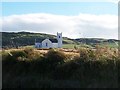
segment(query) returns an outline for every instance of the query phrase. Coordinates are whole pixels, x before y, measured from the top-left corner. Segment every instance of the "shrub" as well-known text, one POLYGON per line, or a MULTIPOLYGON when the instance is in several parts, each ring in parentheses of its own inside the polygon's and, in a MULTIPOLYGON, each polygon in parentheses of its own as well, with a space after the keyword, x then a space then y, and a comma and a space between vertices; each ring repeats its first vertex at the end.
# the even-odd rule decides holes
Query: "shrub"
POLYGON ((12 51, 10 52, 12 56, 16 58, 17 57, 26 57, 28 55, 23 51, 12 51))
POLYGON ((8 52, 3 54, 2 53, 3 61, 8 62, 12 62, 12 61, 16 62, 17 61, 19 57, 26 57, 28 55, 23 51, 10 51, 12 52, 8 52))
POLYGON ((34 49, 32 48, 28 48, 28 47, 24 49, 24 51, 27 55, 28 54, 34 51, 34 49))
POLYGON ((78 67, 79 69, 79 64, 75 63, 75 61, 70 61, 68 62, 63 64, 58 66, 58 68, 57 66, 54 72, 53 77, 55 80, 61 80, 70 79, 70 78, 74 73, 75 75, 74 71, 75 72, 78 67))
POLYGON ((88 50, 83 48, 81 48, 80 51, 80 60, 89 60, 88 50))
POLYGON ((33 49, 34 48, 28 48, 28 47, 24 49, 24 51, 27 55, 27 58, 30 60, 35 60, 41 56, 41 54, 33 49))
POLYGON ((97 60, 96 54, 94 50, 89 49, 88 51, 89 59, 90 60, 97 60))
POLYGON ((65 58, 66 58, 64 53, 63 52, 52 49, 50 49, 46 55, 45 56, 45 57, 48 61, 48 63, 53 64, 59 64, 64 63, 65 58))
POLYGON ((22 67, 21 71, 23 68, 24 68, 22 64, 21 66, 20 63, 22 61, 19 61, 20 57, 23 58, 27 57, 26 56, 26 53, 25 52, 20 50, 21 51, 15 51, 7 52, 6 54, 4 53, 3 57, 4 57, 2 61, 3 72, 4 73, 2 74, 7 73, 11 74, 9 73, 15 74, 17 70, 19 72, 21 72, 17 69, 20 68, 22 67))
MULTIPOLYGON (((3 82, 3 86, 6 87, 14 87, 19 86, 23 88, 24 87, 29 87, 29 84, 32 86, 30 87, 35 87, 36 89, 36 85, 41 86, 39 87, 44 87, 44 80, 50 80, 48 81, 55 80, 68 80, 73 81, 72 83, 68 85, 69 88, 72 84, 75 87, 79 86, 82 87, 117 87, 117 82, 119 78, 120 80, 120 74, 119 76, 120 70, 117 68, 120 68, 120 59, 118 56, 118 51, 113 49, 114 50, 112 50, 108 48, 98 48, 94 50, 84 48, 80 48, 80 56, 77 56, 71 59, 67 58, 70 57, 70 56, 65 56, 65 55, 62 50, 62 52, 55 49, 51 49, 44 55, 40 55, 42 54, 38 51, 33 51, 33 49, 26 49, 22 51, 11 51, 10 53, 2 51, 4 52, 2 53, 3 59, 3 82), (80 83, 76 85, 75 85, 74 81, 78 81, 80 83), (68 61, 64 63, 64 62, 66 59, 70 59, 68 61), (26 83, 28 80, 32 83, 26 83), (14 82, 12 83, 14 84, 9 83, 8 81, 14 82), (35 81, 34 85, 32 82, 35 80, 35 81), (16 81, 17 79, 17 83, 16 81)), ((65 87, 66 82, 63 81, 63 87, 65 87)), ((59 88, 59 83, 57 83, 57 84, 59 88)), ((71 56, 74 55, 75 54, 71 54, 71 56)), ((47 84, 50 85, 50 84, 51 83, 47 84)), ((55 83, 54 86, 56 83, 55 81, 55 83)), ((118 83, 119 84, 120 86, 120 83, 118 83)))

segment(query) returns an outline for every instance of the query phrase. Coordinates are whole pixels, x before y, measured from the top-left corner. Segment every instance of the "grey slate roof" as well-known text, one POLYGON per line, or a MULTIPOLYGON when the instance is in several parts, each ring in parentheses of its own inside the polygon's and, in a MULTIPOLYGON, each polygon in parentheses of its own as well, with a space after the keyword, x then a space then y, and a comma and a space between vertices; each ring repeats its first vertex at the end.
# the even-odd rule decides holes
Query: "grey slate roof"
MULTIPOLYGON (((58 43, 58 40, 56 39, 48 39, 53 43, 58 43)), ((46 39, 35 39, 37 40, 35 41, 40 43, 44 40, 46 39)))

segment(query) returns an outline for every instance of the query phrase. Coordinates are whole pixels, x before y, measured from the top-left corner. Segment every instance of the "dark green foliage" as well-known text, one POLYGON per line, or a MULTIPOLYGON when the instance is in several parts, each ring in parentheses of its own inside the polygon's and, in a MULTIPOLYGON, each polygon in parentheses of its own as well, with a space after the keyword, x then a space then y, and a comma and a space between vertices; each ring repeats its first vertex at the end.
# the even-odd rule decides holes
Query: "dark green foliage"
POLYGON ((71 62, 65 63, 63 65, 56 67, 53 78, 56 80, 69 80, 72 75, 74 75, 75 70, 80 66, 73 61, 69 61, 71 62))
POLYGON ((13 57, 15 58, 20 57, 26 57, 27 56, 26 52, 22 51, 12 51, 10 52, 12 56, 13 57))
POLYGON ((5 54, 3 54, 2 58, 3 56, 3 67, 5 63, 5 65, 9 64, 7 65, 11 64, 11 66, 13 62, 13 64, 17 62, 18 62, 18 58, 21 57, 26 57, 28 55, 23 51, 13 51, 9 52, 5 54))

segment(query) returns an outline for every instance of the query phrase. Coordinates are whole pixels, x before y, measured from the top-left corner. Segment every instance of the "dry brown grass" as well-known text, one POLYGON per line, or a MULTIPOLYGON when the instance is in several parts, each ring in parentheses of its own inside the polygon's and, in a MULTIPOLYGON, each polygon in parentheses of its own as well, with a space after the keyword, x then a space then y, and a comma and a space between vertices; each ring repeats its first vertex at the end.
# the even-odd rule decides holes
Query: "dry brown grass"
MULTIPOLYGON (((77 50, 71 49, 56 49, 52 50, 46 49, 16 49, 4 50, 3 57, 3 87, 9 88, 10 87, 35 87, 33 88, 40 87, 50 87, 48 86, 54 87, 54 85, 58 85, 59 88, 59 83, 56 83, 52 84, 44 81, 45 80, 45 79, 49 81, 54 80, 52 81, 63 80, 69 80, 74 81, 75 80, 79 81, 78 85, 77 86, 82 87, 109 87, 117 87, 118 75, 117 71, 118 72, 120 72, 120 70, 118 70, 118 67, 120 63, 120 59, 118 56, 118 49, 115 49, 106 47, 102 48, 100 47, 96 47, 96 49, 81 48, 77 50), (9 51, 12 55, 11 57, 8 53, 9 51), (49 86, 44 85, 44 82, 48 85, 49 86), (40 82, 38 81, 43 80, 40 82), (19 82, 21 83, 16 83, 19 82)), ((76 85, 73 81, 71 84, 66 85, 70 87, 72 84, 74 88, 76 85)), ((61 87, 66 87, 65 84, 67 83, 63 82, 63 86, 61 87)))
MULTIPOLYGON (((65 53, 66 57, 68 57, 70 59, 71 57, 71 59, 77 56, 80 56, 79 51, 80 50, 70 49, 56 49, 59 51, 63 51, 61 52, 65 53)), ((28 56, 29 54, 29 58, 33 59, 38 56, 41 55, 43 55, 47 53, 50 49, 33 49, 34 51, 33 52, 29 52, 28 56)), ((25 49, 8 49, 10 50, 5 50, 5 52, 17 51, 21 51, 25 49)))
MULTIPOLYGON (((75 57, 84 56, 82 57, 87 57, 89 55, 91 56, 87 58, 90 58, 91 57, 95 59, 96 60, 100 60, 104 58, 105 60, 105 58, 109 59, 118 58, 118 49, 117 48, 113 48, 103 47, 96 46, 96 48, 95 49, 81 48, 77 50, 75 49, 65 49, 59 48, 61 49, 54 49, 60 51, 64 53, 65 53, 66 57, 68 57, 69 60, 70 58, 73 59, 75 57)), ((47 53, 50 49, 31 49, 34 51, 27 51, 29 52, 28 57, 32 59, 36 59, 34 58, 40 56, 38 55, 43 55, 47 53)), ((22 48, 20 49, 13 49, 3 50, 6 52, 17 51, 21 51, 26 49, 22 48)))

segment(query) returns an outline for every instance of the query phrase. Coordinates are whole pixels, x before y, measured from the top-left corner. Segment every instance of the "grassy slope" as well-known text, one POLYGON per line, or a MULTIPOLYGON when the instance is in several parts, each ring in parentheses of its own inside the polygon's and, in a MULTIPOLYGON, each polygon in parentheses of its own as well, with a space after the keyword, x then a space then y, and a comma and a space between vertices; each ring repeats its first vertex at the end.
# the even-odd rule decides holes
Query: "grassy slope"
MULTIPOLYGON (((35 39, 39 42, 40 42, 44 39, 45 39, 49 37, 51 39, 56 39, 56 36, 54 35, 45 34, 39 33, 32 33, 26 32, 12 33, 7 33, 3 32, 2 35, 2 41, 3 39, 2 44, 4 46, 12 46, 10 47, 15 46, 19 46, 30 45, 34 45, 35 39)), ((68 38, 64 37, 63 38, 63 42, 64 44, 68 44, 77 43, 73 41, 68 38)))
MULTIPOLYGON (((25 46, 34 45, 35 39, 40 42, 41 41, 44 39, 49 37, 51 39, 56 39, 56 37, 57 36, 53 35, 38 33, 31 33, 27 32, 11 33, 7 33, 3 32, 2 35, 2 46, 12 47, 17 46, 25 46)), ((83 46, 83 43, 86 47, 86 43, 88 47, 93 46, 95 45, 93 44, 99 43, 99 45, 103 46, 107 45, 109 47, 117 47, 115 43, 113 42, 109 42, 105 39, 93 38, 85 38, 75 39, 77 40, 70 39, 66 37, 63 37, 63 48, 74 48, 75 44, 77 47, 81 46, 80 42, 81 44, 81 41, 83 46), (105 42, 103 44, 103 41, 107 41, 105 42)))

